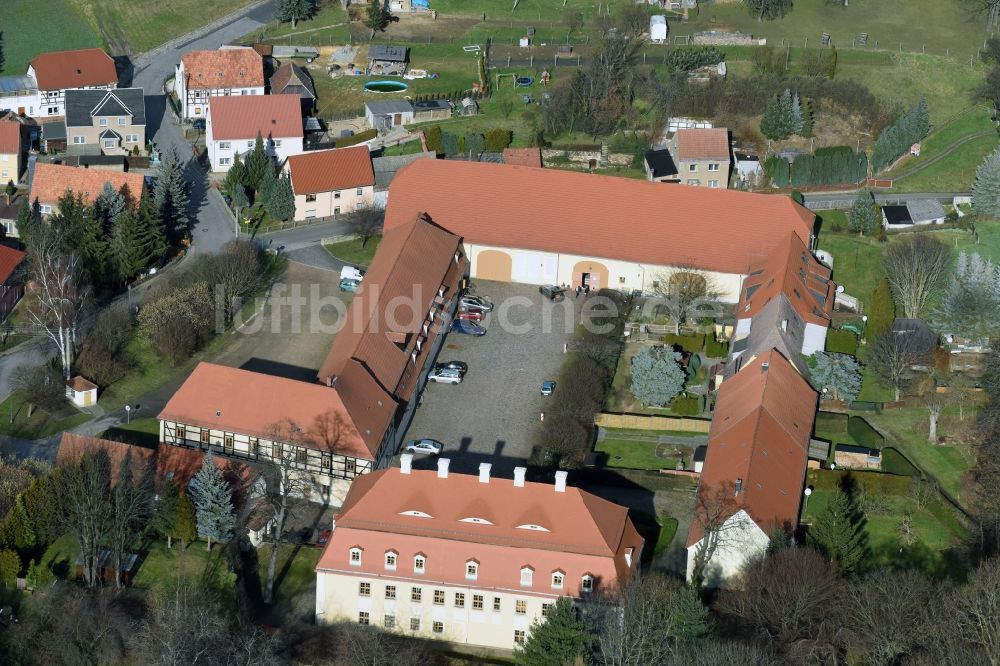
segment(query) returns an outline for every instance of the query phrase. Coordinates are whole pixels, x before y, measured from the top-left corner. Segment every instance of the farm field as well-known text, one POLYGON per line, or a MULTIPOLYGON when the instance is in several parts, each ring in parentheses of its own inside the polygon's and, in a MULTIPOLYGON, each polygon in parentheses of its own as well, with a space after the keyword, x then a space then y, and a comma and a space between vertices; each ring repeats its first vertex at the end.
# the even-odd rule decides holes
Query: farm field
POLYGON ((5 0, 4 7, 3 36, 6 61, 3 73, 7 75, 25 74, 28 61, 44 51, 51 50, 57 45, 60 50, 103 46, 102 39, 87 16, 80 12, 73 0, 47 0, 43 3, 36 0, 5 0))

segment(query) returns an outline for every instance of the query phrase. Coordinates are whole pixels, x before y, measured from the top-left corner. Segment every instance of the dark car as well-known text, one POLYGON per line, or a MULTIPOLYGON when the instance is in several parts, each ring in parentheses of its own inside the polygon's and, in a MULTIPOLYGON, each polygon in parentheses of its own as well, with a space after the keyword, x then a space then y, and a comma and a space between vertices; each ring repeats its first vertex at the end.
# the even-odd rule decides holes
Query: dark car
POLYGON ((445 368, 457 370, 460 372, 465 373, 468 371, 468 366, 466 362, 460 361, 449 361, 445 362, 440 362, 435 365, 435 368, 439 368, 443 369, 445 368))
POLYGON ((565 290, 561 287, 554 285, 544 285, 539 287, 539 291, 542 296, 552 301, 562 301, 565 297, 565 290))
POLYGON ((486 334, 487 329, 470 321, 464 320, 455 320, 452 324, 451 330, 459 333, 477 336, 482 336, 486 334))
POLYGON ((206 130, 206 123, 205 119, 200 118, 192 120, 192 128, 196 130, 206 130))

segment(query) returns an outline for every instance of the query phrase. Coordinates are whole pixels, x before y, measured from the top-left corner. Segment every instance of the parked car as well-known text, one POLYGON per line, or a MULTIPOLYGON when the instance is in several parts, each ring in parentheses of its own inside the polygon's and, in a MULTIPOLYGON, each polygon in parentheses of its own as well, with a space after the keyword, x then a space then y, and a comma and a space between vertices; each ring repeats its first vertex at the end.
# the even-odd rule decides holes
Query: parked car
POLYGON ((465 294, 459 300, 459 307, 475 307, 488 312, 492 310, 494 306, 492 302, 486 298, 465 294))
POLYGON ((457 319, 452 323, 451 330, 459 333, 477 336, 481 336, 485 335, 487 330, 486 328, 468 320, 457 319))
POLYGON ((339 285, 340 291, 345 292, 349 292, 354 293, 358 291, 360 285, 360 281, 349 278, 345 278, 340 281, 339 285))
POLYGON ((551 380, 547 380, 542 382, 541 389, 541 396, 547 396, 552 395, 554 391, 556 386, 556 382, 551 380))
POLYGON ((477 322, 477 323, 481 321, 485 318, 485 314, 481 312, 477 311, 460 311, 455 315, 456 319, 477 322))
POLYGON ((206 130, 206 122, 204 118, 193 119, 191 124, 193 129, 198 130, 206 130))
POLYGON ((463 379, 463 373, 459 370, 448 368, 440 368, 436 367, 428 374, 428 380, 432 382, 439 383, 460 384, 463 379))
POLYGON ((443 449, 443 445, 438 441, 431 439, 421 439, 419 440, 411 440, 406 443, 403 448, 403 452, 414 453, 418 453, 432 455, 438 455, 443 449))
POLYGON ((447 368, 456 370, 464 374, 468 371, 468 364, 462 361, 448 361, 446 362, 440 362, 435 365, 435 369, 442 369, 447 368))
POLYGON ((561 287, 554 285, 544 285, 539 287, 539 291, 542 296, 552 301, 562 301, 565 297, 565 290, 561 287))

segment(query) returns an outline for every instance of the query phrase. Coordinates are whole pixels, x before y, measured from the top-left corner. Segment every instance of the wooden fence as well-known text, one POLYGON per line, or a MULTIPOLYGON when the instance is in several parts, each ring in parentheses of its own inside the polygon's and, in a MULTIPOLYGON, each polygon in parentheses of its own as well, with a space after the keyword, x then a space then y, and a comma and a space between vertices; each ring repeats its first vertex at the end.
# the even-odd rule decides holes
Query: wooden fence
POLYGON ((605 428, 615 428, 641 430, 667 430, 707 434, 711 424, 710 420, 685 417, 662 416, 622 413, 601 412, 595 418, 595 425, 605 428))

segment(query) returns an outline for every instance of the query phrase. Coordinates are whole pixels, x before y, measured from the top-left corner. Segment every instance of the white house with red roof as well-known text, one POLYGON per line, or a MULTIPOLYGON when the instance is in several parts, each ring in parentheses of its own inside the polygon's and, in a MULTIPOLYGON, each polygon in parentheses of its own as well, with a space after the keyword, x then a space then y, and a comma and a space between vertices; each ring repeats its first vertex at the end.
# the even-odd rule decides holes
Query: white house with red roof
POLYGON ((90 48, 74 50, 43 53, 30 60, 26 75, 36 82, 38 91, 37 116, 42 117, 64 116, 65 112, 65 91, 71 89, 115 89, 118 85, 119 81, 114 60, 103 49, 90 48))
POLYGON ((478 476, 450 473, 448 458, 437 460, 437 470, 413 470, 410 453, 402 455, 400 468, 385 469, 356 479, 339 514, 335 518, 331 537, 317 566, 316 617, 321 622, 351 621, 418 636, 483 647, 509 649, 525 642, 533 622, 542 619, 560 596, 580 600, 627 581, 638 569, 644 541, 628 517, 628 509, 566 484, 567 472, 557 472, 554 485, 525 481, 525 467, 515 468, 514 479, 491 478, 491 464, 481 462, 478 476))
POLYGON ((258 135, 262 137, 267 153, 279 163, 285 162, 289 157, 303 153, 304 126, 299 95, 290 94, 277 95, 243 96, 212 96, 208 102, 208 117, 206 123, 206 147, 212 170, 216 172, 227 172, 236 155, 244 156, 253 149, 258 135))
POLYGON ((668 149, 678 172, 677 176, 680 183, 693 186, 727 189, 731 162, 731 153, 728 128, 681 128, 667 141, 668 149))
POLYGON ((368 146, 362 145, 345 148, 321 151, 312 151, 288 158, 287 166, 295 198, 295 220, 329 217, 353 212, 359 209, 373 207, 375 198, 375 176, 368 146))
POLYGON ((175 69, 175 92, 181 108, 181 114, 184 119, 205 117, 208 112, 209 98, 217 96, 244 96, 265 94, 264 64, 261 55, 251 48, 225 48, 217 50, 207 50, 191 51, 184 54, 175 69))

